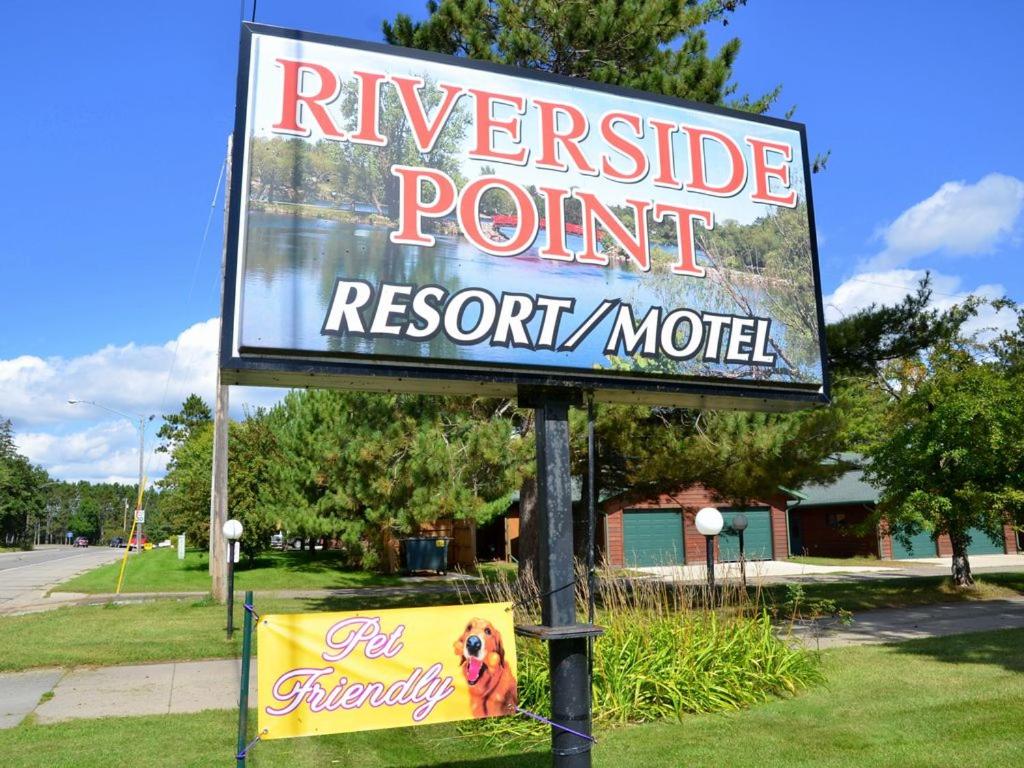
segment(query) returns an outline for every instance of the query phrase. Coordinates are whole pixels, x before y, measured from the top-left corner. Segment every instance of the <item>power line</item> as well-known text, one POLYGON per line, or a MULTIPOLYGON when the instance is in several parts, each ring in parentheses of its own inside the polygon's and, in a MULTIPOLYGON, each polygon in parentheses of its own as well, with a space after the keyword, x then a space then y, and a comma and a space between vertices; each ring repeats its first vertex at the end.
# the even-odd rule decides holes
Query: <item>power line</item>
MULTIPOLYGON (((204 230, 194 264, 187 300, 185 305, 186 309, 190 308, 193 300, 199 269, 206 246, 220 191, 224 176, 227 159, 221 163, 204 230)), ((182 333, 176 338, 171 362, 165 382, 164 390, 161 398, 160 413, 162 414, 167 406, 167 397, 170 385, 176 366, 182 333)), ((150 451, 146 461, 146 473, 148 473, 150 462, 156 451, 154 446, 150 451)))

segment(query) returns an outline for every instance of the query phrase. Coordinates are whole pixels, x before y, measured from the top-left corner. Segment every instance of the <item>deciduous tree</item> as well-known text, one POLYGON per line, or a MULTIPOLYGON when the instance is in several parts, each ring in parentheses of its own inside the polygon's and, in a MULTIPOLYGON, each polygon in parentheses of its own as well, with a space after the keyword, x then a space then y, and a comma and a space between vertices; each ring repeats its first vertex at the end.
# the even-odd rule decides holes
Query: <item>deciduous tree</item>
POLYGON ((1024 376, 1007 370, 995 363, 978 359, 956 342, 940 345, 921 366, 919 374, 890 409, 885 436, 872 451, 867 476, 882 490, 878 508, 895 535, 905 537, 924 531, 949 537, 953 549, 952 576, 959 587, 974 584, 967 552, 973 527, 1001 542, 1004 523, 1024 524, 1024 376))

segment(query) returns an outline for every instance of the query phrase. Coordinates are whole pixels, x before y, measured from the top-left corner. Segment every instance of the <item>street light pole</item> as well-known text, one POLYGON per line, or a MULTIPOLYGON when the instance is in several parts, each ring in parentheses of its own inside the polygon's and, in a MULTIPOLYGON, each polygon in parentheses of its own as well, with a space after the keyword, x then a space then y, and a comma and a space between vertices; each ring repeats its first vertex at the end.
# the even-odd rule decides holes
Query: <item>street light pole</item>
MULTIPOLYGON (((136 505, 137 511, 142 509, 142 500, 144 477, 144 448, 145 416, 139 416, 139 422, 138 426, 139 436, 139 488, 136 505)), ((137 542, 138 546, 137 553, 141 554, 143 550, 143 531, 144 519, 140 519, 137 525, 137 542)))
MULTIPOLYGON (((140 511, 143 491, 144 475, 144 438, 146 421, 151 421, 156 417, 152 414, 148 416, 142 415, 132 415, 93 401, 70 399, 66 402, 72 405, 83 404, 90 405, 110 412, 127 419, 134 424, 135 420, 138 420, 137 429, 139 433, 139 460, 138 493, 136 507, 136 512, 140 511)), ((142 553, 143 524, 139 522, 136 528, 137 555, 142 553)), ((131 540, 127 544, 130 551, 131 540)))
POLYGON ((746 588, 745 562, 744 539, 744 532, 748 525, 747 517, 741 513, 733 516, 730 526, 738 533, 739 555, 741 574, 741 580, 744 591, 746 588))

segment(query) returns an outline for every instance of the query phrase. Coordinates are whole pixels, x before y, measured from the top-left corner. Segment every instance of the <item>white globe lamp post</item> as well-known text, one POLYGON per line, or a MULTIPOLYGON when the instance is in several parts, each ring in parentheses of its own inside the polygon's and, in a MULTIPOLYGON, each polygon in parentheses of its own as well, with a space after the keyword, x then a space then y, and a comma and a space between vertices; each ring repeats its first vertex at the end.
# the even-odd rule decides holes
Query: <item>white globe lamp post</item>
POLYGON ((715 586, 714 567, 714 537, 720 533, 724 524, 723 517, 717 508, 711 507, 705 507, 698 511, 695 520, 697 531, 706 538, 708 579, 709 588, 713 590, 715 586))
POLYGON ((243 525, 236 519, 229 519, 224 523, 222 531, 228 544, 228 555, 227 559, 228 575, 227 604, 227 636, 230 640, 233 635, 233 607, 234 585, 234 568, 236 549, 243 532, 243 525))

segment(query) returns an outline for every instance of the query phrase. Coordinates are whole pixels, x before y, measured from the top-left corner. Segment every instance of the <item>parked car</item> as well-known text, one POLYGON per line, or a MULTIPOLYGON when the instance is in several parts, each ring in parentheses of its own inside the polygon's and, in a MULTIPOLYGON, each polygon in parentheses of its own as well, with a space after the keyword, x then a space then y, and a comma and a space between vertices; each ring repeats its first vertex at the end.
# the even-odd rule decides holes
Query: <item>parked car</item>
POLYGON ((119 537, 114 537, 109 541, 109 546, 115 548, 122 548, 126 546, 126 541, 124 537, 117 536, 119 537))
POLYGON ((75 547, 89 547, 89 539, 83 536, 80 536, 75 539, 74 544, 75 547))
MULTIPOLYGON (((138 538, 138 534, 134 534, 131 538, 129 546, 129 549, 138 549, 139 543, 138 538)), ((151 548, 148 538, 144 534, 142 537, 142 545, 143 549, 151 548)))
POLYGON ((284 533, 276 533, 272 535, 270 541, 270 548, 273 549, 284 550, 284 533))

